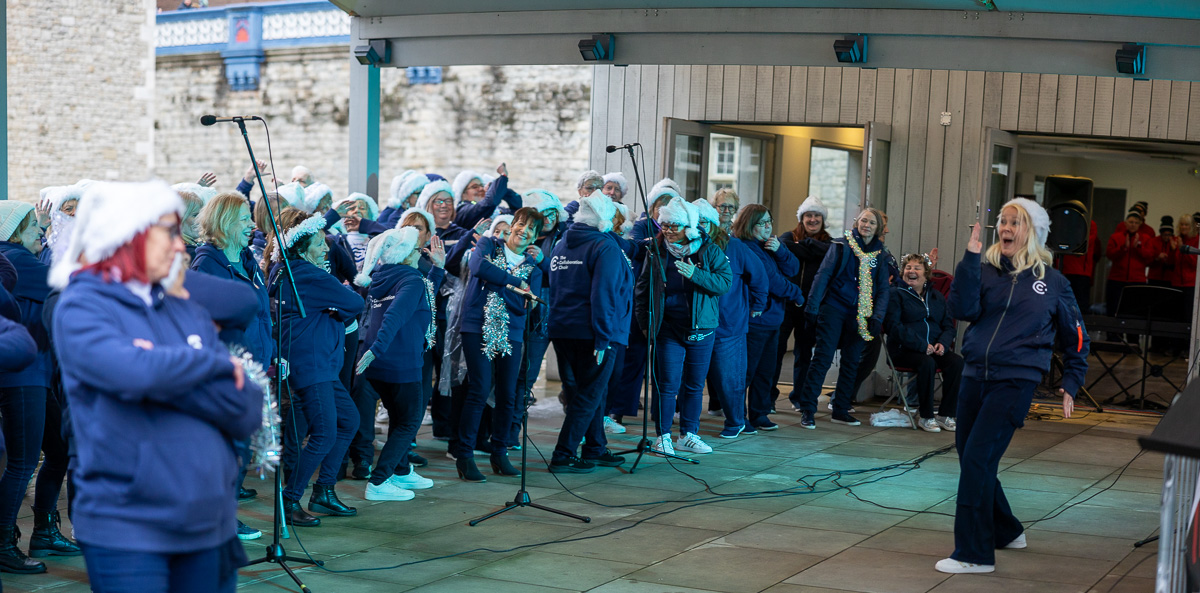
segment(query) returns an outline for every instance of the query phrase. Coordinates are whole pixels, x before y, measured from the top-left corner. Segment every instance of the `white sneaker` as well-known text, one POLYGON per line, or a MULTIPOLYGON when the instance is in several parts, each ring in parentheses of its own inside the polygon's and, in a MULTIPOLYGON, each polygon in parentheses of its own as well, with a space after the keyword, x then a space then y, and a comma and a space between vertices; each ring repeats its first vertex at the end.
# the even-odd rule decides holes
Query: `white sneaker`
POLYGON ((652 446, 652 450, 656 452, 674 455, 675 451, 671 435, 669 433, 656 438, 652 446))
POLYGON ((1004 546, 1003 545, 1003 549, 1025 549, 1027 546, 1026 534, 1024 532, 1016 538, 1004 546))
POLYGON ((707 411, 708 416, 717 417, 724 417, 724 413, 723 410, 711 410, 707 411))
POLYGON ((934 418, 921 418, 918 423, 919 428, 925 431, 933 433, 937 433, 941 431, 939 424, 934 418))
POLYGON ((430 426, 433 424, 433 420, 431 416, 430 412, 426 411, 423 417, 421 424, 423 426, 430 426))
POLYGON ((605 432, 611 434, 623 434, 628 430, 622 425, 609 416, 605 416, 603 422, 603 427, 605 432))
POLYGON ((935 416, 938 425, 944 430, 952 432, 956 432, 956 421, 954 417, 942 416, 935 416))
POLYGON ((954 574, 985 573, 989 573, 994 572, 996 566, 961 562, 951 558, 947 558, 939 561, 935 564, 935 569, 940 572, 954 574))
MULTIPOLYGON (((834 407, 831 401, 826 406, 830 412, 834 411, 834 407)), ((848 409, 848 413, 856 413, 856 410, 853 406, 848 409)), ((795 411, 803 411, 799 408, 794 406, 795 411)))
POLYGON ((401 489, 410 490, 427 489, 433 486, 433 480, 420 476, 415 470, 410 469, 409 473, 403 476, 393 475, 386 481, 401 489))
POLYGON ((675 448, 679 450, 702 454, 712 453, 713 449, 708 445, 697 435, 693 433, 684 433, 675 444, 675 448))
POLYGON ((416 495, 411 491, 392 484, 389 480, 379 485, 368 483, 365 490, 364 499, 372 501, 405 501, 413 499, 416 495))

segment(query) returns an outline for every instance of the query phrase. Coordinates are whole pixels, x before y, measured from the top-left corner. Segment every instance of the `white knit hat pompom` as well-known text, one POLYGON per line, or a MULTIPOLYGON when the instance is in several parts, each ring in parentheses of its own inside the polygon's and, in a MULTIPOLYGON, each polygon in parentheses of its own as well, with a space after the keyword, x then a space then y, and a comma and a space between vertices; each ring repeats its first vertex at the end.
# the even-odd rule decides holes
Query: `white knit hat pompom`
MULTIPOLYGON (((453 198, 454 194, 452 188, 449 183, 443 180, 428 182, 422 190, 415 207, 422 209, 427 209, 430 201, 434 195, 440 192, 444 192, 453 198)), ((454 202, 457 209, 458 201, 455 197, 454 202)))
POLYGON ((544 214, 551 210, 557 211, 557 221, 564 221, 567 217, 567 213, 559 197, 550 191, 542 189, 534 189, 524 194, 524 205, 535 209, 544 214))
POLYGON ((508 224, 511 227, 513 219, 513 215, 507 214, 495 215, 488 230, 483 235, 487 237, 495 237, 495 231, 498 225, 502 223, 508 224))
POLYGON ((328 185, 319 182, 315 182, 304 189, 304 209, 306 212, 313 213, 324 198, 328 196, 332 204, 333 196, 332 190, 328 185))
POLYGON ((661 224, 677 224, 685 227, 685 235, 690 239, 695 239, 699 237, 698 223, 699 219, 699 212, 696 206, 685 201, 680 196, 675 196, 668 204, 660 208, 657 221, 661 224))
POLYGON ((580 207, 575 216, 575 222, 594 227, 602 232, 610 232, 613 228, 612 220, 617 210, 613 201, 598 190, 579 200, 580 207))
POLYGON ((1047 212, 1043 207, 1032 200, 1025 198, 1014 198, 1003 205, 1001 212, 1006 208, 1010 206, 1015 206, 1024 209, 1029 215, 1032 221, 1038 245, 1043 246, 1046 244, 1051 223, 1050 218, 1047 212))
POLYGON ((358 192, 354 192, 345 197, 334 202, 331 207, 335 209, 342 204, 353 201, 359 201, 367 204, 368 212, 362 217, 373 221, 378 219, 379 208, 375 200, 366 194, 358 192))
POLYGON ((628 194, 628 182, 625 176, 620 172, 610 172, 605 174, 602 178, 605 184, 612 182, 618 183, 622 196, 623 197, 628 194))
POLYGON ((429 182, 429 178, 424 173, 414 172, 414 174, 408 176, 400 186, 396 190, 392 192, 392 196, 389 200, 388 206, 395 209, 401 208, 406 200, 411 194, 420 192, 429 182))
POLYGON ((486 186, 482 175, 476 171, 468 170, 463 170, 455 178, 452 187, 452 195, 454 198, 456 209, 463 199, 463 193, 472 180, 476 179, 486 186))
POLYGON ((705 200, 699 199, 690 203, 697 209, 699 220, 708 222, 714 226, 720 226, 720 219, 718 211, 710 204, 705 200))
POLYGON ((297 182, 290 183, 278 186, 277 192, 284 203, 284 207, 294 207, 304 210, 305 192, 305 188, 297 182))
POLYGON ((435 221, 432 214, 426 210, 416 207, 405 210, 397 220, 402 225, 403 221, 409 217, 409 215, 415 213, 420 215, 425 219, 428 229, 432 236, 436 231, 435 221))
POLYGON ((388 207, 394 208, 398 208, 403 199, 399 197, 400 190, 406 180, 417 172, 410 169, 403 172, 392 179, 389 190, 388 199, 388 207))
POLYGON ((372 238, 368 243, 362 271, 357 274, 354 279, 355 284, 362 287, 368 287, 371 283, 371 274, 379 263, 388 264, 402 264, 417 247, 416 243, 420 232, 412 227, 403 227, 395 229, 390 229, 372 238))
POLYGON ((73 230, 65 251, 52 265, 49 277, 49 285, 60 288, 67 286, 71 274, 81 267, 79 260, 81 255, 89 262, 93 263, 105 260, 140 233, 159 221, 162 216, 172 213, 182 217, 185 208, 178 194, 162 181, 135 183, 99 182, 90 185, 79 201, 73 230))
POLYGON ((820 199, 820 198, 814 195, 810 195, 801 204, 797 211, 797 221, 801 222, 806 212, 813 212, 819 214, 823 220, 827 219, 827 209, 820 199))
POLYGON ((587 182, 592 180, 599 181, 603 184, 603 175, 595 170, 587 170, 581 174, 577 181, 576 191, 581 190, 587 182))

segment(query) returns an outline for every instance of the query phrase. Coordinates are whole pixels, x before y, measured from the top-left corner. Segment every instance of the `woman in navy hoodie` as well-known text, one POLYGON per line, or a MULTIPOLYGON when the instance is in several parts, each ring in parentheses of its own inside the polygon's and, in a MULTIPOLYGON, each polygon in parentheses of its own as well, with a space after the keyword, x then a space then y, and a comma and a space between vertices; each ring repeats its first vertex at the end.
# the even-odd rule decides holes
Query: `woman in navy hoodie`
POLYGON ((526 318, 526 298, 505 287, 513 286, 537 296, 542 293, 542 271, 535 257, 526 252, 540 233, 545 218, 533 207, 516 210, 506 240, 486 236, 479 240, 468 263, 471 274, 464 297, 460 329, 468 372, 468 389, 461 411, 457 434, 450 444, 460 478, 474 482, 486 481, 474 463, 474 448, 482 412, 490 393, 494 393, 495 407, 492 416, 492 443, 491 464, 494 474, 509 476, 521 475, 506 458, 517 395, 517 380, 521 364, 526 318))
POLYGON ((651 406, 658 438, 653 445, 655 451, 674 455, 675 449, 696 453, 709 453, 713 450, 698 436, 703 390, 720 317, 719 298, 728 292, 733 281, 728 257, 698 229, 699 217, 697 207, 676 196, 659 211, 658 222, 662 230, 656 238, 657 262, 653 250, 649 253, 635 289, 635 310, 640 328, 657 344, 654 370, 657 380, 656 401, 651 406), (671 432, 678 398, 680 419, 680 435, 677 442, 672 443, 671 432))
POLYGON ((358 411, 338 375, 343 365, 347 321, 355 318, 363 309, 363 299, 323 269, 328 248, 324 236, 325 218, 313 215, 284 230, 283 253, 290 263, 307 317, 301 317, 281 262, 276 262, 272 268, 269 281, 269 292, 280 308, 279 321, 284 331, 283 342, 293 345, 290 351, 281 353, 289 362, 290 376, 289 383, 308 423, 308 442, 300 452, 283 494, 285 514, 288 522, 297 526, 317 526, 320 521, 303 510, 299 501, 307 487, 309 478, 319 466, 320 472, 308 504, 308 510, 336 516, 354 516, 357 510, 339 501, 334 489, 339 468, 359 423, 358 411))
POLYGON ((366 500, 385 501, 405 501, 414 498, 413 490, 431 488, 434 482, 419 475, 410 465, 409 450, 420 427, 423 410, 422 365, 425 353, 432 349, 436 335, 434 312, 436 305, 436 286, 440 284, 441 268, 432 268, 439 281, 428 279, 418 268, 421 253, 418 244, 421 233, 412 226, 387 231, 371 239, 366 253, 363 270, 355 280, 359 286, 368 287, 368 312, 362 353, 356 366, 356 374, 365 376, 388 412, 389 424, 387 441, 372 472, 365 493, 366 500))
POLYGON ((8 458, 3 475, 0 479, 0 570, 5 572, 36 573, 45 571, 45 564, 26 557, 17 547, 16 521, 19 508, 40 457, 53 364, 50 339, 42 320, 42 307, 50 291, 47 281, 49 266, 36 256, 43 249, 42 234, 33 207, 25 202, 0 201, 0 254, 12 263, 18 280, 12 295, 20 311, 20 321, 38 345, 38 354, 34 362, 19 371, 0 372, 0 413, 3 417, 3 429, 8 458))
POLYGON ((1089 338, 1068 280, 1051 266, 1052 256, 1045 244, 1051 223, 1048 214, 1039 204, 1019 197, 1002 206, 997 222, 998 241, 982 253, 979 224, 974 226, 963 260, 958 264, 949 300, 951 317, 970 323, 963 339, 964 371, 957 409, 956 447, 959 455, 960 473, 954 528, 955 553, 935 564, 936 570, 949 573, 993 573, 996 548, 1026 548, 1025 529, 1012 512, 997 477, 998 464, 1017 428, 1022 427, 1036 387, 1050 367, 1053 352, 1060 351, 1064 365, 1061 389, 1063 416, 1068 419, 1073 413, 1074 393, 1083 384, 1088 364, 1089 338))
POLYGON ((748 204, 741 209, 733 224, 734 235, 743 241, 760 262, 768 280, 769 296, 766 306, 761 315, 751 318, 746 339, 748 364, 746 382, 747 388, 747 407, 744 434, 754 434, 759 430, 769 431, 778 429, 778 425, 770 420, 769 415, 772 406, 771 389, 777 377, 775 365, 780 328, 784 321, 786 307, 790 305, 800 306, 804 304, 804 297, 800 287, 788 279, 799 273, 800 264, 790 250, 781 247, 781 242, 774 236, 771 215, 767 208, 759 204, 748 204))
POLYGON ((51 271, 51 283, 64 288, 54 316, 56 343, 73 420, 77 459, 73 523, 84 552, 91 588, 98 592, 235 591, 237 567, 245 563, 245 555, 235 533, 234 481, 238 470, 231 441, 248 438, 261 424, 262 393, 246 380, 241 364, 220 344, 211 316, 191 301, 172 271, 185 251, 180 235, 181 200, 162 182, 136 184, 101 183, 90 187, 81 202, 71 246, 51 271), (182 442, 189 453, 177 454, 182 442))
POLYGON ((712 357, 718 364, 710 364, 707 376, 710 398, 718 400, 720 408, 724 411, 724 425, 718 437, 732 439, 740 435, 747 425, 744 410, 747 372, 747 352, 746 341, 750 320, 759 316, 768 305, 769 279, 761 261, 743 241, 726 233, 721 226, 720 213, 705 200, 694 201, 699 213, 701 230, 711 236, 714 244, 723 249, 729 261, 732 278, 731 290, 720 297, 720 321, 715 336, 712 357))
POLYGON ((854 426, 862 424, 849 413, 857 371, 865 342, 880 334, 888 303, 888 265, 879 259, 886 255, 881 239, 884 222, 881 211, 868 207, 857 216, 853 229, 845 232, 844 237, 835 239, 824 258, 811 287, 805 309, 806 322, 816 329, 815 350, 802 388, 797 397, 801 408, 801 428, 815 429, 815 415, 819 391, 832 362, 835 348, 841 351, 839 375, 833 399, 832 422, 854 426))

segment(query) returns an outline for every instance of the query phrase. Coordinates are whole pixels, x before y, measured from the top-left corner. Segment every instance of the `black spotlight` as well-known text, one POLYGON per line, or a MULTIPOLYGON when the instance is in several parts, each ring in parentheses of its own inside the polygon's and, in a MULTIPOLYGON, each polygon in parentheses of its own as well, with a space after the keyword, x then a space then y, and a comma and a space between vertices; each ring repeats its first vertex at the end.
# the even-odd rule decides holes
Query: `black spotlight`
POLYGON ((1145 46, 1140 44, 1124 44, 1121 49, 1117 50, 1115 57, 1116 65, 1118 72, 1125 74, 1144 74, 1145 70, 1145 46))
POLYGON ((614 35, 610 34, 597 34, 588 39, 579 40, 578 47, 581 55, 584 61, 613 61, 614 57, 615 41, 614 35))
POLYGON ((390 49, 390 44, 387 40, 379 39, 369 40, 367 45, 354 46, 353 53, 358 62, 363 65, 375 66, 391 62, 390 49))
POLYGON ((834 46, 835 54, 838 62, 851 63, 865 63, 867 59, 867 35, 847 35, 841 40, 835 41, 834 46))

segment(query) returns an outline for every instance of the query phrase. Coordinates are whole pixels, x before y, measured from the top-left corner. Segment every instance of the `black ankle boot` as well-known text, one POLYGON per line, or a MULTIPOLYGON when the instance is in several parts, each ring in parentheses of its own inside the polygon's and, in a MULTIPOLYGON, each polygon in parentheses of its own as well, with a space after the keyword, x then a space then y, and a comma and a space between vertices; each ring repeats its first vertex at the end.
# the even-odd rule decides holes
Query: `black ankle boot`
POLYGON ((288 524, 297 527, 314 527, 320 525, 320 519, 312 516, 302 508, 299 501, 291 500, 285 497, 283 501, 285 519, 288 524))
POLYGON ((318 484, 314 484, 312 493, 309 500, 308 506, 308 510, 314 512, 337 516, 354 516, 358 513, 355 508, 347 506, 338 499, 333 485, 322 486, 318 484))
POLYGON ((456 465, 459 477, 465 481, 472 482, 486 482, 486 479, 478 469, 476 465, 473 457, 459 457, 456 461, 456 465))
POLYGON ((81 550, 77 544, 62 534, 59 529, 61 521, 58 510, 47 512, 34 512, 34 526, 30 542, 30 556, 37 558, 53 555, 60 556, 78 556, 82 554, 81 550))
POLYGON ((509 462, 506 449, 502 448, 500 450, 492 453, 490 457, 490 461, 493 472, 497 475, 518 477, 522 474, 509 462))
POLYGON ((27 557, 19 548, 20 530, 14 525, 0 526, 0 572, 5 572, 19 574, 34 574, 46 572, 46 567, 44 563, 27 557))

